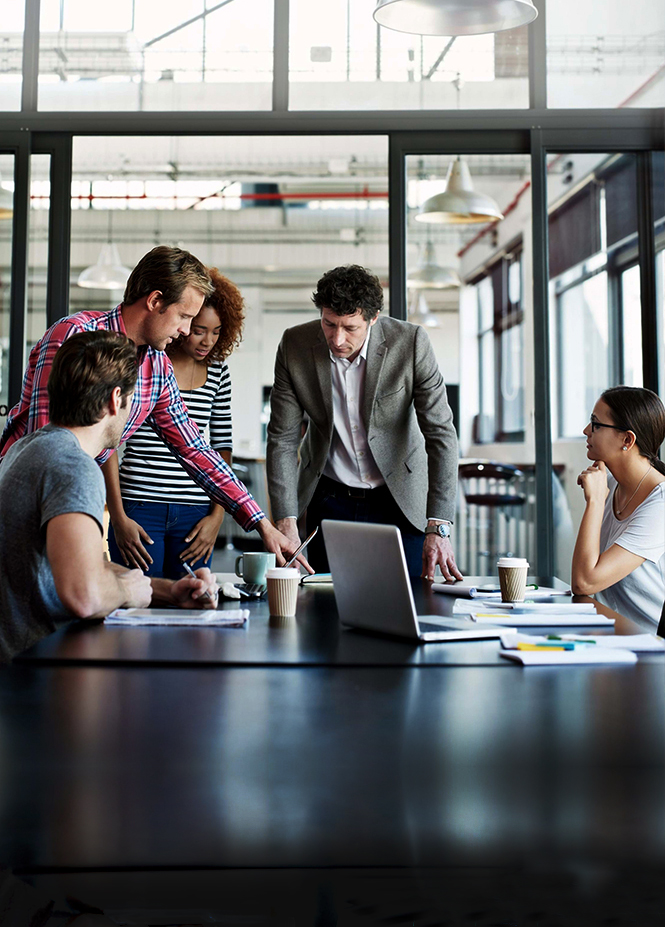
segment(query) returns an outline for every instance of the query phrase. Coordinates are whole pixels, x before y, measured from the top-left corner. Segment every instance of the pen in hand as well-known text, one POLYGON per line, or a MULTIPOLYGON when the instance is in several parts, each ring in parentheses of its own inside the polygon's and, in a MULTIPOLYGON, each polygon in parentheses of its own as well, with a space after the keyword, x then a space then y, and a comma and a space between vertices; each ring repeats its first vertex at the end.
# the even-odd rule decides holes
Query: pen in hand
MULTIPOLYGON (((183 562, 182 564, 187 572, 192 578, 199 579, 194 572, 187 562, 183 562)), ((198 598, 207 598, 214 606, 214 600, 210 594, 205 590, 198 598)))
POLYGON ((295 561, 299 555, 314 537, 318 531, 318 525, 311 533, 300 545, 297 549, 291 556, 289 560, 285 563, 285 567, 290 567, 295 561))

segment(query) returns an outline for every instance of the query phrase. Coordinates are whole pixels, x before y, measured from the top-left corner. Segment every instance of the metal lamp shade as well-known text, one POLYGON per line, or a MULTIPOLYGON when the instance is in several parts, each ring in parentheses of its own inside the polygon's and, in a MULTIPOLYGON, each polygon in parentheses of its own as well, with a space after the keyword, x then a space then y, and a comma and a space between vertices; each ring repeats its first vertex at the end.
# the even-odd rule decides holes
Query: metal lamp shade
POLYGON ((531 23, 539 15, 531 0, 378 0, 373 16, 377 23, 393 30, 412 34, 456 36, 492 33, 514 28, 531 23))
POLYGON ((419 222, 445 224, 469 224, 504 219, 496 202, 490 197, 474 190, 468 165, 458 157, 451 164, 448 170, 446 188, 443 192, 430 198, 423 203, 415 219, 419 222))
POLYGON ((123 289, 131 272, 129 268, 122 266, 116 244, 107 243, 102 246, 97 263, 87 268, 79 275, 77 283, 81 287, 95 289, 123 289))
POLYGON ((461 286, 460 277, 454 269, 437 265, 435 260, 434 247, 430 241, 426 246, 424 260, 418 268, 407 276, 407 288, 415 290, 442 289, 455 288, 461 286))
POLYGON ((431 312, 427 304, 426 298, 422 292, 418 292, 409 311, 409 321, 415 324, 418 324, 427 328, 439 328, 439 322, 435 315, 431 312))

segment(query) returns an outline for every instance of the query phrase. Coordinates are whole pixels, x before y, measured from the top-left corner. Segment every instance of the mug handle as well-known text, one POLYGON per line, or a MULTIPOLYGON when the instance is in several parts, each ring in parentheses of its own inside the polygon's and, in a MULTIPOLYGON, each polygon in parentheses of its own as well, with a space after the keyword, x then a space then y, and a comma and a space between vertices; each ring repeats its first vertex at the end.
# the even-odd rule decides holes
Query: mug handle
POLYGON ((242 562, 243 564, 243 555, 236 558, 235 567, 235 574, 241 577, 243 576, 242 562))

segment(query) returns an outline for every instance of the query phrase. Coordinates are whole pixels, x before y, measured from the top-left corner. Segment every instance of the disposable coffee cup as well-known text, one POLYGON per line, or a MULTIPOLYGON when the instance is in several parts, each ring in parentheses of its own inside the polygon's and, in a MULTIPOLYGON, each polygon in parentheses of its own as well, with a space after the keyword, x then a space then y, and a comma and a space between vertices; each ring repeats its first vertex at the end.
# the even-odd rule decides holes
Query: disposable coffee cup
POLYGON ((270 616, 287 618, 295 616, 296 611, 298 590, 300 579, 300 570, 293 568, 278 568, 268 569, 266 576, 270 616))
POLYGON ((523 602, 525 597, 526 585, 529 563, 524 558, 515 558, 505 557, 499 559, 497 563, 501 592, 502 602, 523 602))

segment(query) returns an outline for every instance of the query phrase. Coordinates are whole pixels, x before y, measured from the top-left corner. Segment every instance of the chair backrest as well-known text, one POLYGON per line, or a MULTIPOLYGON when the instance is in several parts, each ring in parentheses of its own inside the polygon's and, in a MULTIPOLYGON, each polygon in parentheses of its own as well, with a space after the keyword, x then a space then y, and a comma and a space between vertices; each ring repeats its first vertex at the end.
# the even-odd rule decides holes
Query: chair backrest
POLYGON ((662 638, 665 638, 665 603, 664 603, 657 631, 657 635, 662 638))

